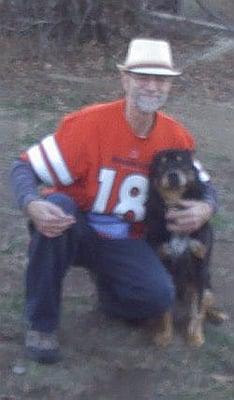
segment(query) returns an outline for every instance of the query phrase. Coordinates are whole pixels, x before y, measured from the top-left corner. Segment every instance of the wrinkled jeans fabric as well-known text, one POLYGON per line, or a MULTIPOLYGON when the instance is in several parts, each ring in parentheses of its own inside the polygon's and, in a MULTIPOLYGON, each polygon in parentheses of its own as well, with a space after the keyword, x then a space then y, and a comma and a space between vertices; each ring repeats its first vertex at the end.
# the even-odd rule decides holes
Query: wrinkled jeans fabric
POLYGON ((28 255, 29 259, 26 274, 26 319, 32 329, 45 332, 51 332, 58 328, 60 317, 60 307, 63 279, 70 265, 81 265, 88 269, 95 278, 101 308, 104 312, 113 317, 118 317, 130 320, 137 320, 157 317, 172 307, 175 295, 175 289, 170 276, 155 253, 143 239, 111 239, 99 236, 89 225, 85 213, 81 212, 74 201, 69 197, 61 193, 49 195, 46 199, 59 206, 66 212, 75 216, 78 222, 58 237, 53 239, 45 237, 31 226, 30 230, 31 236, 28 255))

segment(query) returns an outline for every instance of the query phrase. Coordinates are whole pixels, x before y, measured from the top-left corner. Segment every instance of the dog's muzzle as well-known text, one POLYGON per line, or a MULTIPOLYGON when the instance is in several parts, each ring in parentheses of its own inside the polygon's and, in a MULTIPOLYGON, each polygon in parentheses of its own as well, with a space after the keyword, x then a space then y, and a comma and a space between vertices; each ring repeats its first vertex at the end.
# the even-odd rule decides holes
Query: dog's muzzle
POLYGON ((163 176, 162 181, 162 186, 165 188, 169 188, 174 189, 178 188, 183 187, 187 184, 187 178, 185 174, 181 171, 177 170, 172 170, 174 171, 170 171, 163 176))

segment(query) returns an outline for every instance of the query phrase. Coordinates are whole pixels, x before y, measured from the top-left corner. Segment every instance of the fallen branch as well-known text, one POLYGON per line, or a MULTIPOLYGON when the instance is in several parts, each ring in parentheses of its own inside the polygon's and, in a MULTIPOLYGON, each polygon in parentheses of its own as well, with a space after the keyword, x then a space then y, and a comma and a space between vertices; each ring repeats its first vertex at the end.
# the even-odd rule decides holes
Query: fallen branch
POLYGON ((157 12, 151 11, 153 12, 147 12, 148 16, 156 17, 160 19, 173 20, 177 22, 181 22, 182 23, 187 22, 195 25, 222 30, 228 31, 230 32, 234 32, 234 28, 216 23, 204 21, 204 20, 188 18, 186 17, 174 15, 166 13, 157 12))
POLYGON ((195 1, 201 9, 207 16, 211 18, 218 23, 225 26, 227 25, 223 22, 222 18, 221 18, 218 16, 206 6, 204 5, 202 1, 199 0, 195 0, 195 1))

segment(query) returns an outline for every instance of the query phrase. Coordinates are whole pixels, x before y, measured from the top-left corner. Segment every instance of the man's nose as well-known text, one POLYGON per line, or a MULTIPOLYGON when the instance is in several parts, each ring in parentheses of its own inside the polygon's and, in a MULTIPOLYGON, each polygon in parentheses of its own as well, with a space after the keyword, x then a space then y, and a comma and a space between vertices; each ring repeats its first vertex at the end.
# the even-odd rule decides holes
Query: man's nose
POLYGON ((147 84, 148 88, 152 90, 157 90, 162 89, 163 85, 163 83, 158 80, 154 78, 149 78, 147 84))

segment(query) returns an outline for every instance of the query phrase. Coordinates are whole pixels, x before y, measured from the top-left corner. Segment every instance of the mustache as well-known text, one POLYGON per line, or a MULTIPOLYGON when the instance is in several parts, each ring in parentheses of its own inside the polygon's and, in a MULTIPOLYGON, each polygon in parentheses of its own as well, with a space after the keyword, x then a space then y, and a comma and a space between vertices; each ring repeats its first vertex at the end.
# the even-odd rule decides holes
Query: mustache
POLYGON ((146 91, 148 92, 142 92, 138 94, 141 94, 143 96, 153 97, 158 98, 158 97, 162 97, 166 96, 166 94, 162 92, 160 93, 159 91, 158 93, 152 92, 146 91))

